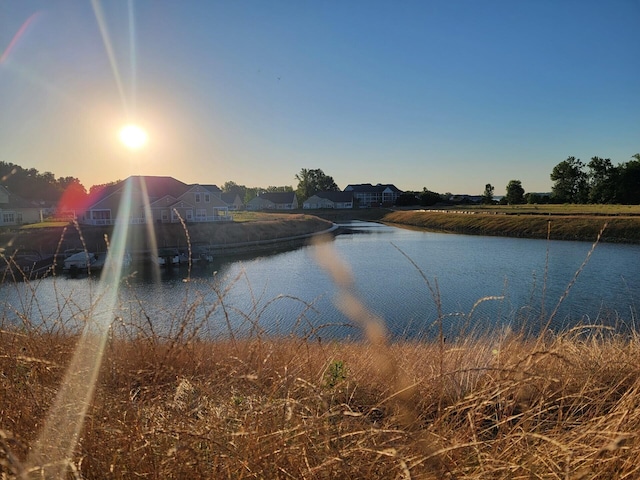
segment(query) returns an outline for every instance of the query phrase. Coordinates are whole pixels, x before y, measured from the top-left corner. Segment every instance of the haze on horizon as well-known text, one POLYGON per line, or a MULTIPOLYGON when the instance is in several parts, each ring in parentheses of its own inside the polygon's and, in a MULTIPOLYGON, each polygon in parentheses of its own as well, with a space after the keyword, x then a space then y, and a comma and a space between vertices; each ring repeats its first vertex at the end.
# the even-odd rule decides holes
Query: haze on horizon
POLYGON ((399 189, 479 194, 489 182, 498 196, 510 180, 519 179, 527 192, 551 191, 550 171, 570 155, 587 162, 593 155, 611 159, 617 165, 639 152, 640 36, 637 32, 640 4, 637 0, 594 1, 412 1, 403 2, 187 1, 53 2, 42 0, 0 2, 0 160, 60 176, 77 176, 86 187, 121 179, 133 174, 168 175, 188 183, 223 183, 228 180, 249 186, 296 185, 295 175, 302 168, 320 168, 342 188, 351 183, 394 183, 399 189), (118 142, 119 128, 133 121, 148 130, 147 147, 131 153, 118 142))

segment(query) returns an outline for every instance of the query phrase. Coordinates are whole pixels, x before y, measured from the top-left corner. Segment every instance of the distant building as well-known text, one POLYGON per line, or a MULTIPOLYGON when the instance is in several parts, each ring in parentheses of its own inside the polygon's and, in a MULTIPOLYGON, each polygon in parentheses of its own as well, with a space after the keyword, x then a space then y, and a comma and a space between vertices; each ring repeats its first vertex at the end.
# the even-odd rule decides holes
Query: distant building
POLYGON ((318 192, 304 201, 303 206, 304 209, 351 209, 354 205, 354 196, 352 191, 324 191, 322 192, 318 192))
POLYGON ((239 194, 235 193, 222 193, 221 198, 228 206, 230 210, 235 211, 244 209, 244 203, 239 194))
POLYGON ((157 176, 133 176, 125 180, 109 186, 95 194, 82 216, 78 218, 79 223, 91 225, 111 225, 115 223, 128 186, 131 186, 128 200, 129 212, 128 223, 135 224, 156 223, 201 222, 228 221, 232 220, 228 213, 229 207, 221 199, 221 191, 216 185, 188 185, 171 177, 157 176))
POLYGON ((479 204, 482 202, 483 196, 481 195, 457 194, 455 194, 450 196, 448 200, 452 203, 461 204, 479 204))
POLYGON ((16 195, 11 194, 8 188, 0 185, 0 226, 8 226, 35 223, 42 221, 41 215, 42 209, 28 201, 16 195))
POLYGON ((267 193, 262 193, 250 200, 247 204, 247 210, 293 210, 298 208, 298 201, 295 192, 265 192, 267 193))
POLYGON ((354 202, 358 207, 393 206, 398 198, 403 192, 392 184, 380 184, 374 185, 367 183, 365 184, 351 184, 344 188, 344 192, 353 192, 354 198, 354 202))

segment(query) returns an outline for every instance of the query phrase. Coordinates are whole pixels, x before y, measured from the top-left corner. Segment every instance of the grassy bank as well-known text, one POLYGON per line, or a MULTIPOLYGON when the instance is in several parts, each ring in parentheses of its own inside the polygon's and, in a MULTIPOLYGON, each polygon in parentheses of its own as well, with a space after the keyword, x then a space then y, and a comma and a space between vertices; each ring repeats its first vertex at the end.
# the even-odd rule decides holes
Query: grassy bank
MULTIPOLYGON (((241 221, 218 223, 202 223, 186 224, 187 229, 180 223, 154 225, 153 236, 158 246, 185 246, 189 244, 222 245, 291 237, 322 231, 330 227, 330 222, 311 215, 301 214, 288 214, 249 213, 239 216, 241 221)), ((63 226, 50 226, 9 229, 0 232, 0 247, 36 250, 42 253, 52 253, 72 248, 81 248, 85 246, 90 251, 105 251, 107 247, 106 239, 111 238, 114 227, 99 227, 72 224, 63 226)), ((151 238, 146 225, 130 225, 129 230, 129 244, 132 248, 145 250, 151 247, 151 238)))
MULTIPOLYGON (((108 344, 97 387, 78 446, 70 461, 79 478, 346 478, 386 479, 391 478, 528 478, 637 478, 639 474, 640 432, 640 343, 637 338, 587 337, 579 330, 539 342, 508 335, 444 346, 436 343, 391 345, 385 353, 387 364, 379 364, 381 346, 344 343, 323 344, 296 339, 177 342, 148 337, 131 340, 113 340, 108 344), (399 389, 399 377, 406 383, 399 389)), ((0 472, 10 478, 18 474, 53 399, 77 337, 4 331, 0 335, 0 472)))
POLYGON ((467 234, 505 236, 527 238, 545 238, 569 240, 594 241, 605 224, 607 225, 602 237, 602 241, 609 242, 640 243, 640 217, 636 216, 616 214, 568 213, 563 209, 558 208, 553 214, 549 212, 540 214, 534 211, 502 210, 493 209, 489 211, 479 209, 451 211, 440 211, 436 210, 424 211, 407 210, 390 212, 384 215, 381 220, 387 223, 406 225, 438 231, 467 234))

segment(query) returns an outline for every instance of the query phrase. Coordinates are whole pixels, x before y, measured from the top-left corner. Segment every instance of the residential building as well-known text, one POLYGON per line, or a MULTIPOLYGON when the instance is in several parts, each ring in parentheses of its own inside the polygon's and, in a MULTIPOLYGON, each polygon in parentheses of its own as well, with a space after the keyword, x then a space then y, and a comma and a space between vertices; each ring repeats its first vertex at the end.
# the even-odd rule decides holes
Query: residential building
POLYGON ((374 185, 367 183, 365 184, 351 184, 344 188, 344 192, 353 192, 354 198, 354 202, 357 206, 362 207, 393 206, 397 199, 403 192, 391 184, 380 184, 374 185))
POLYGON ((188 185, 171 177, 147 176, 133 176, 114 185, 107 187, 90 200, 90 205, 79 219, 79 223, 94 225, 110 225, 115 223, 121 205, 128 206, 128 223, 135 224, 154 223, 199 222, 232 221, 228 213, 228 205, 220 199, 221 191, 216 185, 188 185), (126 196, 127 202, 122 202, 126 196))
POLYGON ((295 192, 268 192, 260 194, 248 202, 247 207, 248 210, 293 210, 298 208, 298 201, 295 192))
POLYGON ((235 211, 244 209, 244 203, 239 194, 235 193, 222 193, 221 198, 227 205, 230 211, 235 211))
POLYGON ((0 226, 8 226, 25 224, 36 223, 42 220, 41 208, 15 195, 11 194, 8 188, 0 185, 0 226))
POLYGON ((353 202, 354 196, 352 191, 321 191, 323 192, 318 192, 304 201, 303 206, 304 209, 326 209, 324 208, 332 209, 349 209, 353 208, 354 200, 353 202))

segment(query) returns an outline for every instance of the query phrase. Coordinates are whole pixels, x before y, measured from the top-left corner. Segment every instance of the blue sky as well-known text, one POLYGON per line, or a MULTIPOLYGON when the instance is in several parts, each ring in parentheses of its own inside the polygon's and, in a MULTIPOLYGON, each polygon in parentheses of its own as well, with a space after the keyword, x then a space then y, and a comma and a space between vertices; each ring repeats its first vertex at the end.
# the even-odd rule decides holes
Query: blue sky
POLYGON ((302 168, 320 168, 343 188, 350 183, 394 183, 399 189, 479 194, 489 182, 500 195, 511 179, 521 180, 526 192, 550 191, 550 170, 572 154, 587 163, 592 156, 610 157, 617 165, 640 151, 640 45, 640 0, 430 1, 160 1, 0 0, 0 160, 64 176, 77 176, 85 186, 121 179, 131 174, 170 175, 188 183, 223 183, 228 180, 249 186, 297 185, 294 175, 302 168), (116 140, 119 127, 132 120, 147 128, 150 143, 143 150, 131 153, 116 140))

